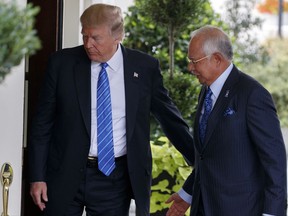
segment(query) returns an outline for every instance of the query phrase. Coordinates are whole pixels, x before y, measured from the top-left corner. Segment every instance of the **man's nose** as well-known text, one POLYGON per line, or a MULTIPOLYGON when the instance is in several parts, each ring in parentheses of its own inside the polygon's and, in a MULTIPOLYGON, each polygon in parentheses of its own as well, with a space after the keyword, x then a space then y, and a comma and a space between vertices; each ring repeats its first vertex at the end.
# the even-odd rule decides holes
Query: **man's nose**
POLYGON ((193 63, 191 62, 189 62, 187 67, 189 72, 193 74, 194 74, 194 72, 195 68, 193 63))
POLYGON ((93 47, 93 39, 89 37, 88 37, 85 42, 86 43, 84 43, 86 48, 88 48, 88 49, 93 47))

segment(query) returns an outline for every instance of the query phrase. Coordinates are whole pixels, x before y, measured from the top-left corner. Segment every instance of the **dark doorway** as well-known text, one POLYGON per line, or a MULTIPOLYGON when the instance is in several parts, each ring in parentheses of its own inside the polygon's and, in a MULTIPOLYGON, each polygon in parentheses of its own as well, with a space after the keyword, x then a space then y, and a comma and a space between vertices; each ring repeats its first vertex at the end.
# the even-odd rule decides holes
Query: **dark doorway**
MULTIPOLYGON (((40 6, 40 11, 36 18, 35 27, 37 31, 42 44, 42 49, 40 50, 34 55, 29 58, 28 65, 28 70, 25 75, 25 80, 27 84, 28 88, 27 117, 27 145, 29 145, 29 129, 31 124, 31 120, 35 110, 38 98, 38 94, 42 83, 49 55, 62 47, 62 24, 63 4, 63 0, 50 1, 44 0, 28 0, 28 3, 31 3, 35 6, 40 6)), ((22 186, 22 193, 21 216, 37 216, 41 215, 40 210, 34 204, 29 194, 29 179, 28 160, 28 156, 27 147, 24 147, 23 151, 24 157, 23 161, 22 186)))

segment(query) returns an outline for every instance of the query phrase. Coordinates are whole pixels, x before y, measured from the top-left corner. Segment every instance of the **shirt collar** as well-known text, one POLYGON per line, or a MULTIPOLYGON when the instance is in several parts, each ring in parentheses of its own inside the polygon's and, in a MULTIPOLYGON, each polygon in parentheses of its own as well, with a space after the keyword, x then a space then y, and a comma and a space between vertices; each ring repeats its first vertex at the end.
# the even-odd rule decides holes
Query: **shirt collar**
POLYGON ((116 72, 117 70, 118 72, 121 65, 121 62, 123 62, 123 58, 122 51, 120 44, 119 43, 117 50, 110 60, 107 62, 111 69, 116 72))
POLYGON ((233 66, 232 62, 221 75, 210 85, 211 90, 213 93, 213 94, 216 98, 217 99, 225 82, 232 70, 233 66))

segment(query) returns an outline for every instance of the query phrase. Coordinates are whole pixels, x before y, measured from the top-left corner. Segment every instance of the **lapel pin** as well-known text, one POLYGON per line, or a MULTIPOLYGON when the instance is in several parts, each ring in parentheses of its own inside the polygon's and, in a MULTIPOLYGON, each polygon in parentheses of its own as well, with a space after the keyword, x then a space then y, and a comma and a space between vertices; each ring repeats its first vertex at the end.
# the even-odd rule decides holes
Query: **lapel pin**
POLYGON ((138 78, 138 73, 136 72, 134 72, 133 76, 137 78, 138 78))
POLYGON ((225 95, 226 99, 229 95, 230 90, 227 90, 225 95))

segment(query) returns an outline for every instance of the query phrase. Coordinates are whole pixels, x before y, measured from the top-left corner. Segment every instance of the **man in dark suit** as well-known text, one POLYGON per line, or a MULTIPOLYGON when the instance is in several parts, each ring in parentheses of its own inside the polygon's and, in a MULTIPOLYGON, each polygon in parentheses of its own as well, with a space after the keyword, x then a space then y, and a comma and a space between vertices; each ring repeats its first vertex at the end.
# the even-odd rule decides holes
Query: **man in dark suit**
POLYGON ((188 49, 189 69, 198 79, 203 86, 199 98, 199 104, 194 125, 195 153, 195 165, 193 173, 187 180, 182 190, 171 196, 167 202, 173 202, 166 216, 172 216, 184 215, 192 200, 190 216, 259 216, 263 215, 286 216, 286 153, 277 113, 269 92, 254 79, 240 71, 232 62, 233 53, 231 43, 228 37, 221 29, 210 26, 205 26, 193 32, 188 49), (203 124, 207 115, 207 123, 203 124))
POLYGON ((128 216, 131 198, 135 199, 139 216, 149 216, 149 211, 152 158, 150 146, 150 113, 152 113, 160 123, 167 136, 180 152, 185 152, 186 157, 193 160, 194 154, 192 136, 187 125, 182 118, 178 110, 168 95, 167 91, 163 86, 159 63, 156 59, 141 52, 125 48, 121 44, 124 34, 123 20, 120 8, 111 5, 101 4, 95 4, 86 9, 81 17, 82 31, 84 45, 56 52, 50 59, 43 89, 40 96, 38 111, 34 119, 29 147, 31 182, 31 188, 30 192, 36 205, 48 216, 81 216, 84 208, 88 216, 128 216), (111 118, 113 131, 106 129, 105 135, 111 135, 112 145, 112 157, 108 160, 111 165, 108 172, 102 170, 100 163, 106 160, 102 159, 99 142, 99 121, 98 116, 101 112, 98 106, 105 97, 97 95, 101 85, 97 84, 99 73, 108 75, 110 94, 105 91, 106 97, 110 99, 107 107, 112 108, 112 118, 110 111, 104 114, 104 118, 111 118))

